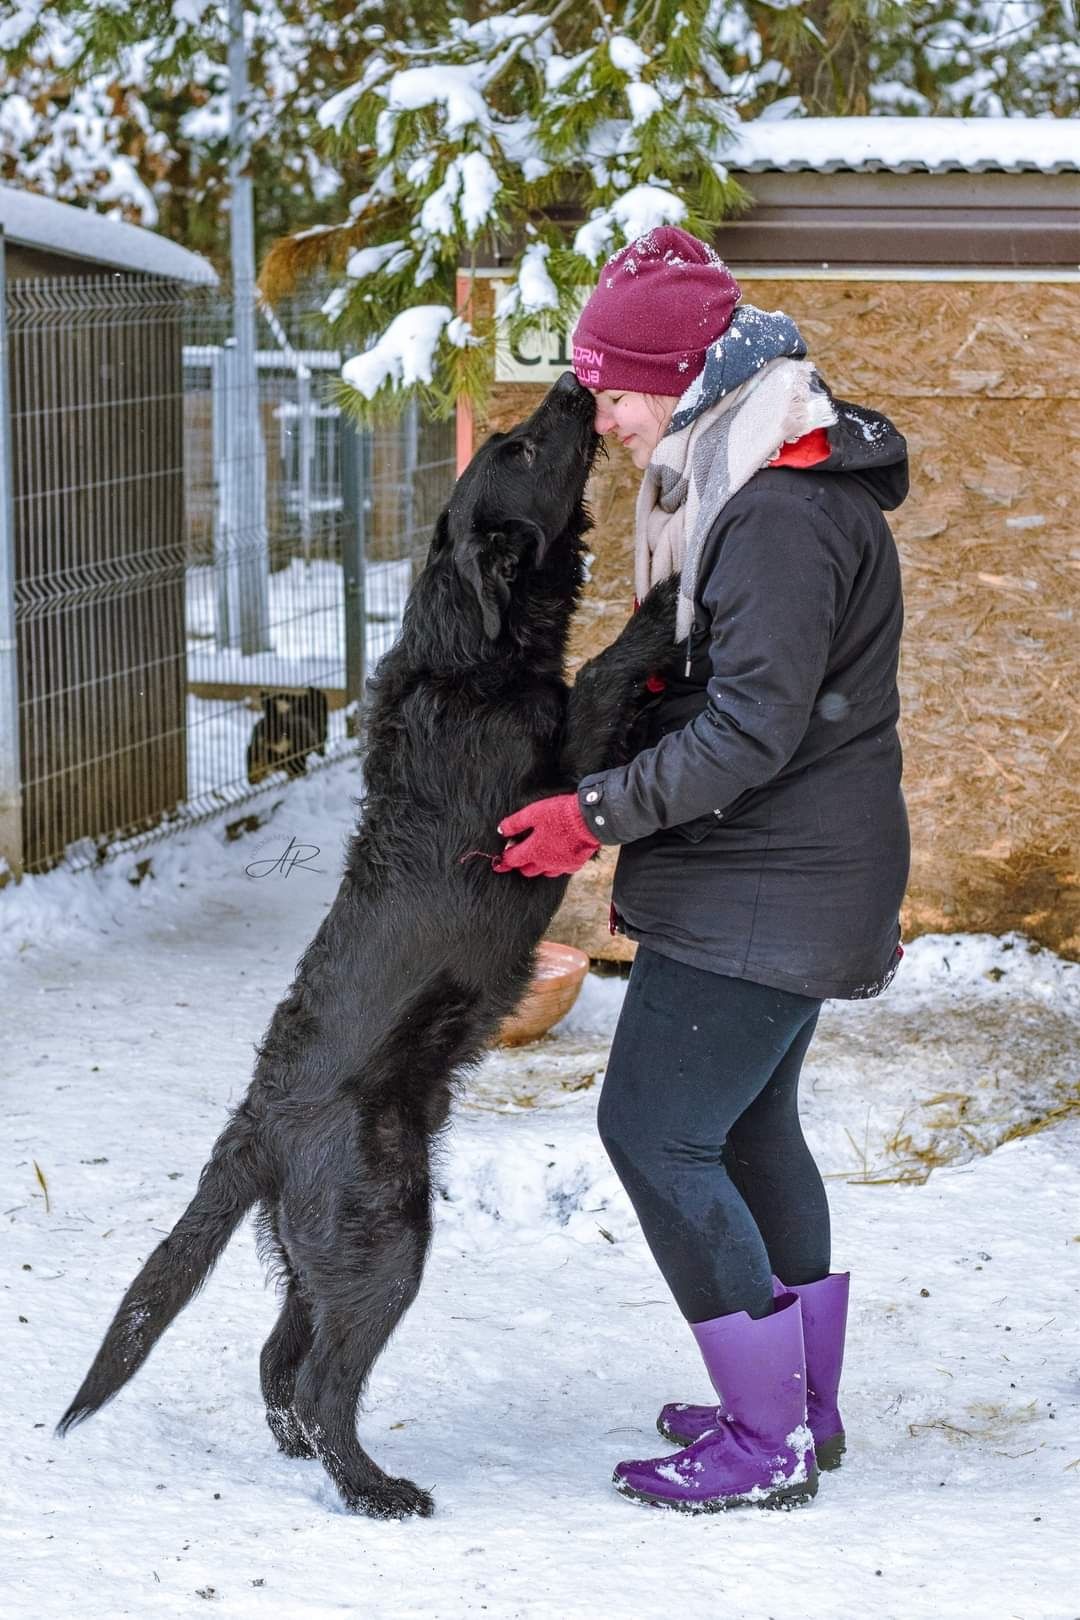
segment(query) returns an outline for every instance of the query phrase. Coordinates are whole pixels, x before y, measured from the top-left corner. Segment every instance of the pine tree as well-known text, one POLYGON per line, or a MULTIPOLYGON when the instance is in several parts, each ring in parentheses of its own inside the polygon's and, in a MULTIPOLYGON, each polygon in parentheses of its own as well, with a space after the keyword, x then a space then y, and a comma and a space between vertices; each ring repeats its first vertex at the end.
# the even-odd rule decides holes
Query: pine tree
POLYGON ((333 268, 345 277, 326 309, 340 332, 366 352, 346 368, 356 412, 369 415, 418 387, 434 409, 446 411, 460 395, 479 398, 490 370, 491 331, 478 329, 456 299, 457 271, 474 264, 481 245, 512 262, 513 286, 497 312, 515 342, 541 320, 572 321, 579 289, 614 248, 661 223, 677 223, 704 236, 748 199, 722 163, 731 130, 746 116, 800 110, 833 115, 869 112, 900 83, 932 79, 928 57, 953 42, 938 101, 969 111, 971 61, 1001 81, 1003 49, 1022 61, 1035 102, 1067 61, 1068 51, 1048 40, 1049 6, 955 3, 900 5, 883 0, 574 0, 525 1, 474 20, 453 17, 444 36, 423 50, 383 37, 358 82, 334 98, 319 115, 336 151, 358 153, 367 165, 367 184, 340 225, 277 244, 262 277, 271 298, 314 267, 333 268), (568 212, 585 222, 568 230, 568 212))
POLYGON ((990 116, 1075 116, 1080 109, 1080 33, 1076 0, 912 0, 895 26, 875 33, 870 45, 872 112, 923 115, 990 116))
MULTIPOLYGON (((407 11, 380 0, 267 0, 248 10, 258 248, 273 242, 261 280, 274 299, 314 272, 341 281, 325 306, 338 338, 365 351, 353 366, 350 402, 361 414, 397 406, 415 388, 445 412, 459 394, 482 395, 492 335, 457 304, 457 272, 485 249, 505 259, 514 286, 502 309, 515 341, 540 321, 572 319, 577 294, 610 251, 651 226, 671 220, 704 235, 749 199, 723 165, 731 130, 746 117, 791 115, 1073 113, 1080 64, 1074 0, 520 0, 416 0, 407 11)), ((227 4, 222 0, 127 0, 119 7, 88 0, 17 0, 18 9, 0 22, 0 69, 7 72, 7 93, 0 101, 0 178, 118 212, 227 263, 227 4)))
MULTIPOLYGON (((102 5, 99 0, 20 0, 14 12, 0 20, 0 179, 68 201, 100 207, 131 222, 154 227, 226 268, 228 257, 228 7, 224 0, 128 0, 122 5, 102 5)), ((332 163, 319 148, 318 108, 363 63, 371 48, 364 35, 399 10, 376 0, 269 0, 247 11, 258 244, 260 251, 277 237, 323 219, 361 184, 362 164, 345 148, 332 163)), ((413 0, 407 14, 408 39, 415 45, 435 36, 446 20, 445 0, 413 0)))
POLYGON ((436 411, 448 411, 458 396, 482 396, 491 336, 457 306, 456 279, 484 247, 508 258, 513 285, 498 311, 516 340, 542 320, 569 321, 580 289, 614 248, 664 222, 705 235, 749 199, 724 166, 722 152, 739 120, 774 99, 788 77, 782 63, 767 57, 745 6, 716 0, 550 0, 538 5, 524 1, 471 22, 455 17, 441 40, 420 51, 384 37, 359 80, 333 99, 319 115, 337 150, 359 153, 368 165, 367 182, 344 223, 277 244, 263 270, 263 287, 275 298, 314 268, 339 270, 345 281, 326 307, 338 330, 365 352, 346 369, 357 411, 365 415, 399 403, 403 393, 417 387, 436 411), (584 223, 568 230, 567 211, 576 211, 584 223))

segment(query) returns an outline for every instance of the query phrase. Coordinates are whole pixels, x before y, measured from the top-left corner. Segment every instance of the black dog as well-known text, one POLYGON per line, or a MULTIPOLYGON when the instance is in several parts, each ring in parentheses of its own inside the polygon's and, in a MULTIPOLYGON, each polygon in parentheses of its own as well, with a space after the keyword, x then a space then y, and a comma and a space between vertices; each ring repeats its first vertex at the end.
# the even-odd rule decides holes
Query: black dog
POLYGON ((246 774, 251 784, 258 784, 273 770, 284 769, 290 777, 297 777, 307 772, 307 756, 313 752, 325 757, 328 725, 328 707, 325 693, 312 686, 303 691, 262 692, 261 697, 263 713, 253 729, 246 756, 246 774))
POLYGON ((616 762, 647 674, 666 665, 673 651, 675 582, 654 590, 614 644, 582 670, 570 695, 562 677, 567 633, 583 578, 586 481, 597 450, 592 397, 567 373, 526 423, 485 443, 465 471, 438 523, 427 563, 406 607, 400 638, 378 667, 371 700, 361 818, 338 894, 269 1026, 248 1092, 216 1144, 191 1204, 131 1285, 79 1392, 59 1424, 62 1432, 101 1408, 140 1367, 169 1323, 197 1291, 248 1209, 260 1205, 262 1235, 284 1278, 283 1311, 261 1355, 261 1376, 269 1426, 286 1456, 320 1458, 350 1509, 381 1517, 432 1512, 432 1497, 410 1481, 387 1476, 361 1448, 356 1433, 357 1403, 371 1367, 418 1290, 431 1234, 430 1145, 448 1116, 454 1084, 519 1000, 530 978, 536 948, 568 882, 494 873, 478 852, 498 852, 497 823, 511 808, 574 785, 584 773, 616 762))

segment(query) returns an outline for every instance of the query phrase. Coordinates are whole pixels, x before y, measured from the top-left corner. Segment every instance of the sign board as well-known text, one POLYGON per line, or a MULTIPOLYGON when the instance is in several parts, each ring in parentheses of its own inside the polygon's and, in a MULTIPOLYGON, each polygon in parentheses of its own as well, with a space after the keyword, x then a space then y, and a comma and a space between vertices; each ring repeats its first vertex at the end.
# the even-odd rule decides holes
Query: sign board
MULTIPOLYGON (((570 348, 570 331, 547 322, 515 346, 510 344, 507 321, 498 321, 495 333, 495 382, 523 382, 549 386, 563 373, 572 367, 570 348)), ((511 281, 493 280, 491 284, 496 304, 512 285, 511 281)), ((580 289, 578 308, 582 308, 593 289, 589 287, 580 289)))

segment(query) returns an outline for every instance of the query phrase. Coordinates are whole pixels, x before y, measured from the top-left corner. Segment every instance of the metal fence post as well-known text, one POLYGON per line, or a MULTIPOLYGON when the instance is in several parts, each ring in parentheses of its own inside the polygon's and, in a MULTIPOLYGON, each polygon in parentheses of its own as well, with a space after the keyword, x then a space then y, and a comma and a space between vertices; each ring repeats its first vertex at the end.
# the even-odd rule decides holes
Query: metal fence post
POLYGON ((314 469, 314 428, 311 371, 304 365, 296 368, 297 416, 297 447, 299 459, 299 510, 301 543, 304 562, 309 563, 311 559, 312 521, 311 503, 312 499, 312 477, 314 469))
POLYGON ((342 560, 344 583, 346 703, 362 703, 366 678, 366 647, 367 615, 365 570, 367 515, 370 508, 370 433, 358 430, 343 410, 339 417, 343 508, 345 520, 342 529, 342 560))
POLYGON ((0 878, 5 865, 16 878, 23 873, 22 807, 19 720, 19 689, 15 611, 15 546, 12 443, 12 403, 9 384, 9 350, 7 328, 7 289, 3 232, 0 228, 0 878))
POLYGON ((228 453, 227 422, 229 399, 226 387, 224 350, 219 346, 210 348, 208 360, 210 377, 211 409, 212 534, 215 580, 215 639, 218 650, 227 650, 233 643, 234 638, 230 621, 230 598, 235 594, 230 577, 228 533, 232 498, 228 480, 232 473, 232 460, 228 453))
POLYGON ((271 650, 268 590, 269 556, 266 517, 266 478, 265 455, 257 416, 258 402, 245 378, 243 353, 235 339, 229 337, 221 349, 219 360, 222 464, 220 468, 222 561, 226 578, 225 642, 221 641, 222 623, 218 627, 219 646, 238 648, 245 655, 271 650))
POLYGON ((404 422, 401 514, 409 552, 414 550, 416 524, 416 483, 419 460, 419 411, 415 394, 408 402, 404 422))

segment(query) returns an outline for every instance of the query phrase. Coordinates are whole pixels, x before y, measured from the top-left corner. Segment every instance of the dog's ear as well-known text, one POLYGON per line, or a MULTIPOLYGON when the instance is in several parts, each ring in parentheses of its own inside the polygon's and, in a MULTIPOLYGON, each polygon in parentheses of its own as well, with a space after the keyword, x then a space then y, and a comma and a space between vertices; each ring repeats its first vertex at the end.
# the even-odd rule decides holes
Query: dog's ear
POLYGON ((454 560, 459 573, 475 594, 481 609, 483 632, 489 640, 496 640, 502 628, 503 616, 510 600, 510 583, 514 576, 513 569, 507 570, 507 557, 485 543, 485 537, 473 536, 463 544, 455 547, 454 560))
POLYGON ((510 601, 510 588, 525 550, 531 544, 539 550, 547 542, 542 528, 530 519, 508 519, 496 529, 474 532, 466 541, 455 546, 454 560, 460 574, 472 588, 480 605, 485 637, 495 641, 501 630, 505 613, 510 601))
POLYGON ((449 513, 445 509, 438 518, 429 549, 429 561, 443 551, 449 542, 449 513))
POLYGON ((489 534, 488 539, 500 549, 511 549, 515 556, 520 558, 530 544, 535 545, 538 560, 542 560, 548 541, 544 530, 539 524, 529 519, 513 518, 500 525, 497 531, 489 534))

